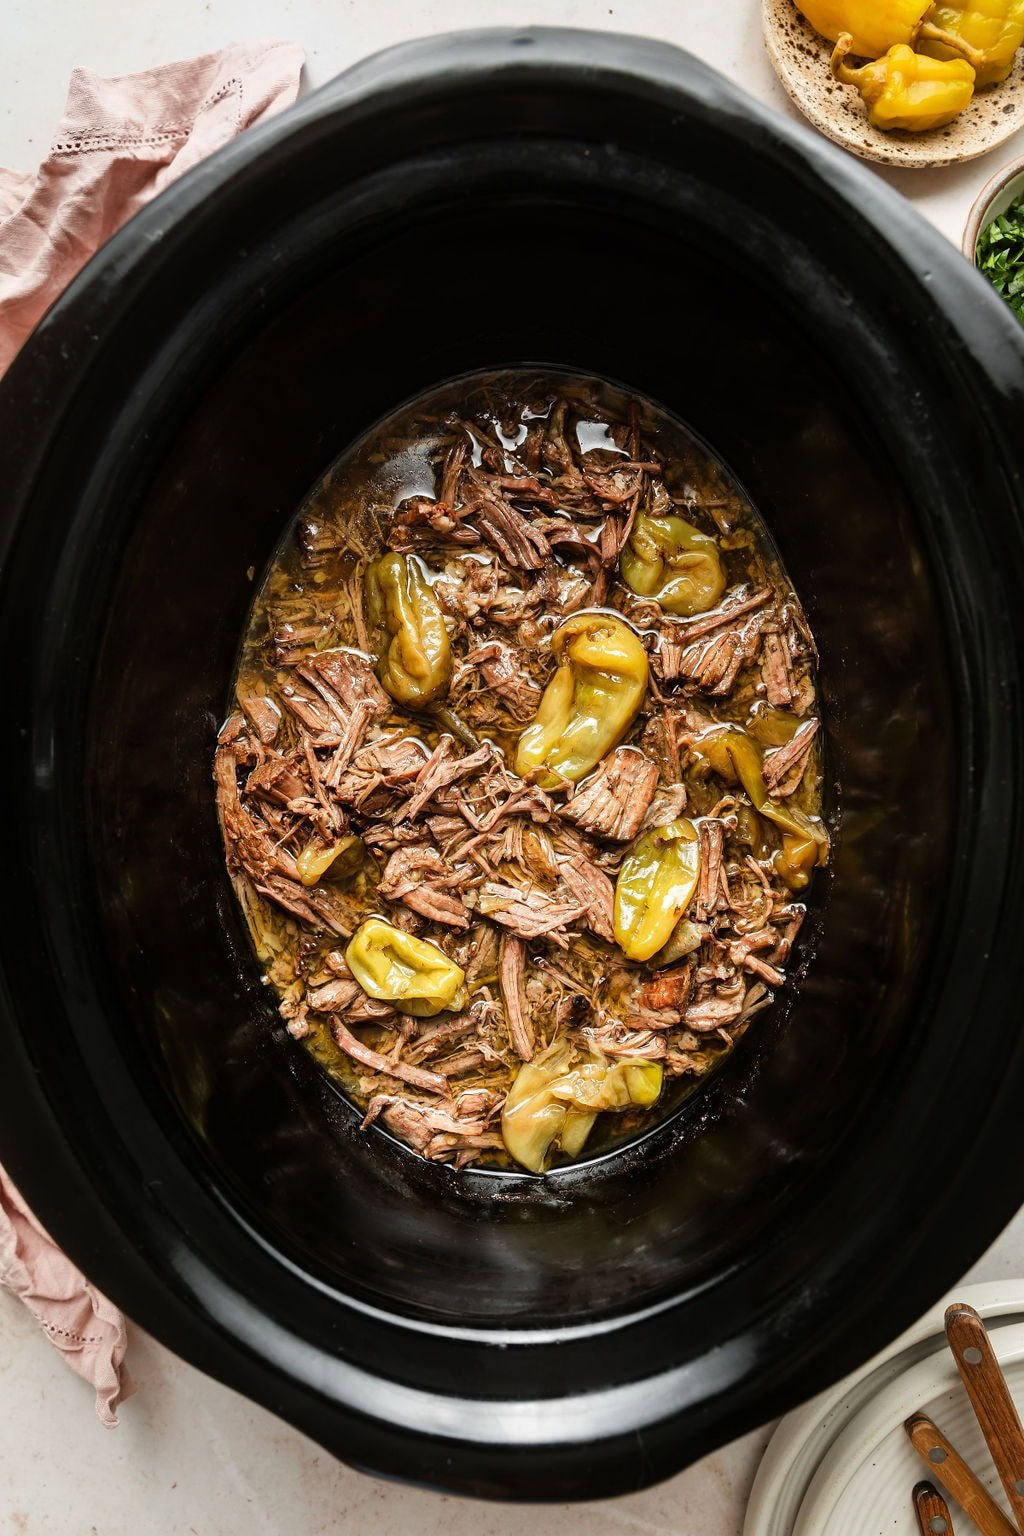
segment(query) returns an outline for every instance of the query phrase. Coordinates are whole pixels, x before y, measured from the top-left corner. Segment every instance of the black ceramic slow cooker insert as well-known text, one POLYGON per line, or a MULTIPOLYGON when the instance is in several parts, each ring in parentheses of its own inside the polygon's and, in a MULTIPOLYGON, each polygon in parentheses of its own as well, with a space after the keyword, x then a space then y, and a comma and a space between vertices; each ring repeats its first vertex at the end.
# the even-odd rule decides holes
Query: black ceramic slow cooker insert
POLYGON ((640 39, 540 30, 442 36, 373 58, 196 168, 113 238, 42 322, 0 388, 0 654, 4 655, 5 921, 0 927, 0 1155, 42 1219, 96 1283, 166 1344, 364 1468, 470 1492, 517 1498, 592 1498, 649 1483, 805 1397, 873 1352, 936 1298, 992 1239, 1024 1195, 1018 966, 1024 872, 1021 809, 1024 342, 1016 320, 968 263, 868 172, 799 127, 769 114, 689 56, 640 39), (452 1174, 371 1133, 284 1035, 232 903, 214 812, 209 760, 253 586, 293 510, 329 463, 376 419, 415 393, 465 371, 529 362, 595 373, 655 398, 703 435, 745 485, 775 536, 818 636, 836 847, 831 886, 817 895, 801 988, 755 1026, 710 1088, 640 1145, 542 1180, 452 1174))

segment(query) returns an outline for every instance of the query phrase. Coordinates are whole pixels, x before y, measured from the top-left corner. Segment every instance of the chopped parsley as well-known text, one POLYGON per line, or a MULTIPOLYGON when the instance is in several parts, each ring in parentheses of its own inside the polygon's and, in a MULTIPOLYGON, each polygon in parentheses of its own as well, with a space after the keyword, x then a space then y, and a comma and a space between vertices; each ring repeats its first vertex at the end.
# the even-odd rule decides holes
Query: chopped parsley
POLYGON ((976 264, 1010 306, 1019 319, 1024 323, 1024 198, 1019 198, 984 228, 978 239, 976 247, 976 264))

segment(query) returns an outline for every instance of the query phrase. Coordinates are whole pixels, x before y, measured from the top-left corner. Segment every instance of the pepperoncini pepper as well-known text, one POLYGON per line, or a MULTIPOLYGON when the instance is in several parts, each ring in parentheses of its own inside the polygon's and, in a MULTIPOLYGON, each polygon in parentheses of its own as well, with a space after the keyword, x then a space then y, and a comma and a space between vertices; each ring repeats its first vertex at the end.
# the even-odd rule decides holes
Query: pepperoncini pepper
POLYGON ((656 600, 664 611, 688 617, 705 611, 714 605, 724 590, 725 578, 715 540, 677 515, 655 516, 640 512, 620 557, 620 571, 624 582, 638 595, 656 600))
POLYGON ((850 51, 862 58, 877 59, 897 43, 915 48, 920 40, 941 42, 976 66, 982 62, 982 55, 964 39, 938 25, 935 20, 936 5, 931 0, 797 0, 797 7, 814 29, 827 39, 835 43, 844 33, 851 36, 850 51))
MULTIPOLYGON (((1024 0, 949 0, 945 3, 935 5, 935 21, 944 31, 977 50, 984 56, 983 62, 976 63, 976 86, 985 86, 1005 79, 1012 69, 1017 50, 1024 41, 1024 0)), ((943 42, 925 41, 920 50, 937 58, 949 58, 949 49, 943 42)))
POLYGON ((762 774, 762 755, 758 744, 741 728, 725 727, 720 730, 709 732, 696 743, 696 749, 709 763, 713 769, 727 779, 739 781, 757 812, 782 832, 782 846, 773 859, 775 870, 793 891, 805 888, 815 867, 826 864, 829 850, 828 835, 820 821, 808 817, 796 807, 785 804, 769 796, 762 774))
POLYGON ((645 961, 664 947, 692 898, 698 881, 700 863, 698 833, 692 822, 682 817, 664 827, 654 829, 639 838, 625 858, 616 881, 614 901, 614 932, 616 941, 629 959, 645 961))
POLYGON ((501 1134, 509 1155, 535 1174, 544 1172, 556 1147, 569 1157, 579 1156, 599 1112, 653 1105, 661 1091, 663 1072, 661 1065, 643 1060, 611 1062, 597 1054, 577 1065, 573 1066, 574 1047, 561 1039, 519 1070, 502 1110, 501 1134))
MULTIPOLYGON (((775 870, 792 891, 798 891, 806 888, 814 868, 824 864, 828 856, 828 841, 822 830, 799 812, 791 818, 790 830, 783 833, 781 850, 775 855, 773 862, 775 870)), ((773 815, 778 824, 782 825, 781 819, 773 815)), ((761 814, 770 815, 766 809, 761 814)))
POLYGON ((315 839, 308 844, 296 858, 296 867, 301 883, 309 888, 314 885, 329 872, 334 879, 345 879, 356 873, 363 861, 364 847, 360 838, 353 834, 347 834, 334 844, 326 845, 315 839))
POLYGON ((392 1003, 397 1011, 419 1017, 430 1017, 445 1009, 458 1011, 465 1003, 464 971, 431 942, 419 939, 380 918, 372 917, 359 924, 347 947, 344 958, 352 975, 366 993, 375 999, 392 1003))
POLYGON ((537 768, 550 771, 537 777, 541 786, 554 787, 564 778, 574 782, 583 778, 622 739, 641 707, 647 687, 648 663, 643 644, 633 629, 616 614, 593 611, 572 615, 554 631, 550 644, 559 664, 545 690, 535 717, 519 738, 514 767, 521 776, 537 768))
POLYGON ((970 63, 961 58, 937 59, 915 52, 906 45, 895 45, 883 56, 858 68, 852 68, 844 62, 853 42, 847 32, 840 37, 832 54, 830 66, 833 76, 841 83, 854 85, 860 93, 872 125, 882 130, 902 129, 913 132, 925 131, 948 124, 967 106, 973 96, 975 72, 970 63))
POLYGON ((446 693, 452 673, 451 648, 440 607, 418 561, 403 554, 387 553, 371 563, 365 574, 366 614, 375 632, 379 656, 377 671, 382 686, 397 702, 414 707, 426 706, 446 693))

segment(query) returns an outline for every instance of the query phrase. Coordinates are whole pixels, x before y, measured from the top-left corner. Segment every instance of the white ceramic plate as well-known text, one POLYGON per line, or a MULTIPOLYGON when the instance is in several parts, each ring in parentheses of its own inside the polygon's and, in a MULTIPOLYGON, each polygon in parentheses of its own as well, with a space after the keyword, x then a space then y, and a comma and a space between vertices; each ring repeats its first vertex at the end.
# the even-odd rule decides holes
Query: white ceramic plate
MULTIPOLYGON (((860 1411, 906 1371, 944 1349, 943 1319, 945 1308, 953 1299, 969 1303, 985 1318, 990 1328, 1003 1332, 1006 1327, 1024 1322, 1024 1281, 1012 1280, 964 1286, 935 1306, 891 1346, 855 1372, 786 1417, 780 1422, 759 1468, 748 1505, 743 1536, 792 1536, 808 1489, 837 1439, 860 1411)), ((857 1536, 865 1536, 868 1527, 857 1527, 857 1536)))
POLYGON ((878 130, 870 124, 856 88, 834 82, 828 67, 833 45, 816 33, 790 0, 762 0, 762 24, 766 49, 777 75, 796 106, 821 133, 865 159, 900 166, 935 167, 971 159, 992 150, 1024 125, 1024 48, 1020 51, 1008 79, 977 92, 965 110, 949 125, 920 133, 878 130))
MULTIPOLYGON (((950 1352, 945 1346, 892 1380, 857 1413, 830 1447, 806 1493, 794 1527, 794 1536, 912 1536, 918 1530, 910 1495, 915 1484, 930 1474, 902 1428, 909 1415, 922 1411, 937 1422, 998 1503, 1002 1498, 1002 1489, 950 1352)), ((991 1329, 992 1344, 1018 1406, 1024 1404, 1024 1323, 991 1329)), ((968 1517, 950 1501, 957 1536, 979 1536, 968 1517)))

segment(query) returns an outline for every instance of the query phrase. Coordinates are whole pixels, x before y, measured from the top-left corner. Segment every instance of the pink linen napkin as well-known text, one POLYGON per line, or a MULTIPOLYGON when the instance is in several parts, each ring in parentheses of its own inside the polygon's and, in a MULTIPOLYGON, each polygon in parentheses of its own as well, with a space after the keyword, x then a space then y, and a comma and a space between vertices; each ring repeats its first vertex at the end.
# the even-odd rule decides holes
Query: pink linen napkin
POLYGON ((296 98, 304 56, 297 44, 260 40, 230 45, 220 52, 161 66, 134 75, 105 79, 84 68, 72 71, 65 112, 46 160, 34 174, 0 169, 0 375, 4 372, 35 323, 95 250, 150 199, 209 153, 296 98))
POLYGON ((96 1414, 106 1426, 117 1426, 116 1406, 132 1394, 135 1387, 123 1365, 127 1342, 125 1320, 120 1311, 90 1284, 41 1227, 4 1171, 0 1168, 0 1283, 21 1299, 70 1367, 94 1386, 96 1414))
MULTIPOLYGON (((296 45, 278 40, 233 44, 221 51, 119 78, 104 79, 83 68, 72 72, 65 112, 49 154, 36 173, 0 170, 0 375, 4 372, 38 319, 99 246, 158 192, 212 151, 296 98, 305 55, 296 45)), ((97 1416, 108 1426, 117 1425, 116 1407, 134 1388, 123 1366, 126 1344, 125 1318, 65 1257, 36 1220, 5 1173, 0 1168, 0 1284, 21 1298, 72 1369, 94 1385, 97 1416)))

